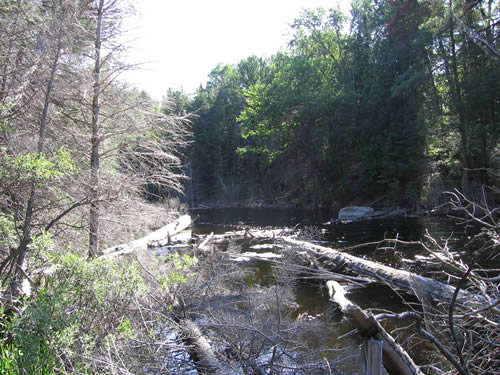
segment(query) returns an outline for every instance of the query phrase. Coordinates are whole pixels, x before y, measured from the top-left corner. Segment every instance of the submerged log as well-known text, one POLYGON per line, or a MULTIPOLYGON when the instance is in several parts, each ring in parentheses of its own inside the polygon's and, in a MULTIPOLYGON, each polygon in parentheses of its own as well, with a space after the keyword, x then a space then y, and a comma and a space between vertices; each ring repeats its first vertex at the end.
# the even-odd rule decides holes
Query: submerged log
MULTIPOLYGON (((378 341, 383 341, 382 360, 384 366, 390 374, 405 375, 423 375, 419 368, 415 364, 408 354, 401 348, 372 315, 364 311, 345 297, 345 290, 338 282, 330 280, 326 283, 331 300, 338 304, 344 314, 356 327, 362 336, 367 340, 373 338, 378 341)), ((368 363, 363 365, 367 370, 371 365, 368 363)), ((373 375, 378 372, 372 372, 373 375)))
POLYGON ((269 260, 278 259, 282 257, 280 254, 278 254, 270 252, 259 253, 253 252, 245 252, 241 254, 238 254, 230 255, 233 261, 241 263, 250 262, 256 260, 269 260))
MULTIPOLYGON (((443 302, 451 303, 456 287, 404 270, 400 270, 372 261, 354 256, 334 249, 321 246, 298 240, 288 237, 283 237, 282 240, 289 244, 294 245, 306 250, 314 255, 318 261, 327 259, 338 265, 344 265, 357 273, 372 277, 387 283, 393 287, 399 287, 416 294, 421 293, 443 302)), ((480 305, 486 303, 485 299, 481 296, 461 289, 458 294, 456 302, 461 305, 469 305, 476 303, 480 305)))
POLYGON ((213 235, 214 243, 216 243, 232 240, 257 239, 268 239, 277 238, 282 236, 286 234, 290 234, 292 232, 290 230, 278 229, 267 229, 263 230, 257 229, 247 229, 243 230, 225 232, 224 234, 213 235))

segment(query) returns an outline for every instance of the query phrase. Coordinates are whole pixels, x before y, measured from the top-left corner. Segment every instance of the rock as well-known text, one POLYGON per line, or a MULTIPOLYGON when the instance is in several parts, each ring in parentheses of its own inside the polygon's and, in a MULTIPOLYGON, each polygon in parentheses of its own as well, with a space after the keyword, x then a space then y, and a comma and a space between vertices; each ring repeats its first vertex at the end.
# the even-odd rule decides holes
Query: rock
POLYGON ((370 207, 360 206, 349 206, 341 209, 338 215, 338 220, 342 222, 347 222, 365 219, 371 217, 374 213, 374 209, 370 207))

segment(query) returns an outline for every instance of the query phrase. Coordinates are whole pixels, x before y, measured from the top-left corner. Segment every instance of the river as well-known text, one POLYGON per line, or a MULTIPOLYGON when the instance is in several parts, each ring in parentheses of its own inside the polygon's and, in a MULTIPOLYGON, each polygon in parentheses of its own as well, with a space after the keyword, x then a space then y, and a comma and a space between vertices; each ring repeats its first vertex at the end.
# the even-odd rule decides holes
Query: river
MULTIPOLYGON (((473 235, 477 233, 477 229, 469 229, 467 233, 453 218, 439 216, 401 217, 387 219, 375 219, 344 224, 336 224, 330 225, 326 223, 332 220, 332 215, 327 211, 299 209, 264 208, 214 208, 190 210, 190 212, 195 221, 193 228, 194 234, 222 233, 243 227, 258 228, 266 227, 281 228, 297 228, 313 227, 318 228, 322 233, 323 240, 326 245, 337 248, 345 248, 369 242, 379 241, 385 238, 397 238, 406 241, 418 241, 425 237, 426 231, 436 239, 440 241, 448 241, 449 247, 455 251, 461 251, 464 245, 473 235)), ((368 255, 373 252, 374 247, 367 247, 356 251, 355 254, 368 255)), ((378 253, 374 260, 384 261, 378 253)), ((413 254, 404 254, 408 257, 413 254)))

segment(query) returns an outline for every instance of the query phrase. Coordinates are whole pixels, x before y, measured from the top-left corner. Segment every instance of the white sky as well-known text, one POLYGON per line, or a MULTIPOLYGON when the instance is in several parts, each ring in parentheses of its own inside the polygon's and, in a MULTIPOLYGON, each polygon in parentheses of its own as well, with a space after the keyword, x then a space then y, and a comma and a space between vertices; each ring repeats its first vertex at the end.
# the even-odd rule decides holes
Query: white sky
POLYGON ((140 70, 126 73, 125 79, 139 88, 148 92, 156 99, 160 99, 166 92, 168 88, 182 89, 187 93, 193 93, 201 84, 205 85, 210 71, 216 67, 218 63, 235 64, 248 56, 268 57, 277 52, 286 45, 290 34, 290 25, 304 8, 335 8, 339 5, 344 12, 349 11, 350 0, 135 0, 134 5, 139 13, 126 23, 129 34, 127 38, 131 39, 128 62, 144 64, 140 70))

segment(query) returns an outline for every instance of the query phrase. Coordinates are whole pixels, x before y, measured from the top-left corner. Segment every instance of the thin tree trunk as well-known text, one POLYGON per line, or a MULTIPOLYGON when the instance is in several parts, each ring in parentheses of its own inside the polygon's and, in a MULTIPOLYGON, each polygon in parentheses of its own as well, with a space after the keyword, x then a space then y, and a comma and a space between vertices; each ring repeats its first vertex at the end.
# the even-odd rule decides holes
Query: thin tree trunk
POLYGON ((95 49, 94 84, 94 89, 92 106, 93 114, 92 128, 91 149, 90 203, 89 224, 89 257, 94 257, 100 254, 99 243, 100 216, 99 209, 100 162, 99 150, 100 140, 100 108, 101 72, 101 64, 102 24, 104 4, 104 0, 100 0, 97 12, 97 20, 95 49))
MULTIPOLYGON (((33 211, 35 202, 37 195, 36 183, 34 181, 31 186, 30 195, 28 199, 26 210, 24 217, 23 230, 22 238, 18 247, 15 251, 14 260, 16 269, 14 270, 15 278, 13 292, 17 293, 18 287, 23 277, 21 270, 22 269, 28 248, 28 246, 31 241, 31 235, 33 216, 33 211)), ((43 151, 46 137, 45 134, 47 125, 51 94, 63 47, 62 44, 63 22, 62 18, 58 34, 57 48, 52 65, 51 70, 46 89, 43 108, 40 123, 38 144, 37 145, 37 154, 41 155, 43 151)))
POLYGON ((2 71, 2 82, 0 88, 0 103, 5 103, 5 100, 8 96, 8 79, 10 75, 8 71, 10 67, 10 63, 13 52, 14 41, 16 37, 19 18, 21 12, 22 2, 21 0, 17 1, 16 13, 14 23, 11 31, 11 35, 9 39, 9 43, 5 57, 6 61, 4 63, 2 71))
POLYGON ((426 67, 428 70, 430 80, 432 88, 432 92, 434 96, 434 100, 433 103, 435 107, 438 112, 442 112, 443 110, 440 96, 439 95, 434 76, 432 69, 432 64, 429 57, 429 52, 425 50, 424 56, 425 54, 425 63, 426 67))
MULTIPOLYGON (((464 107, 462 95, 462 91, 460 85, 460 80, 458 72, 458 67, 456 53, 456 43, 454 34, 455 30, 453 17, 450 17, 450 27, 449 34, 450 32, 451 55, 451 65, 453 77, 453 87, 455 100, 455 108, 458 114, 459 126, 458 128, 460 136, 462 167, 462 191, 467 197, 470 193, 469 180, 469 171, 470 167, 467 154, 467 130, 464 111, 464 107)), ((452 8, 452 0, 449 1, 450 11, 452 8)))

